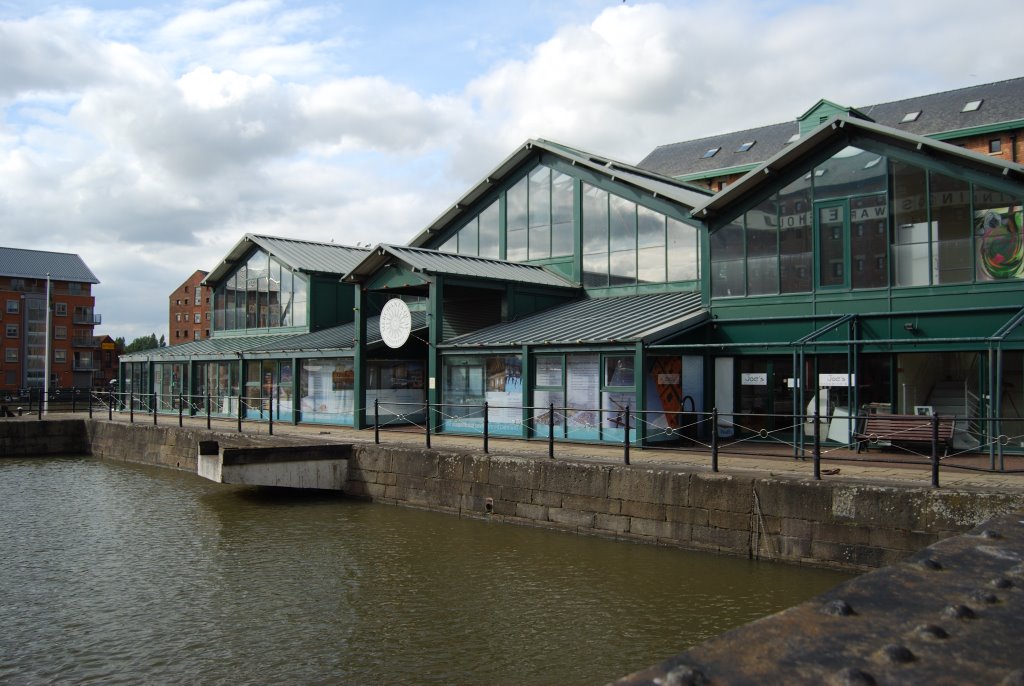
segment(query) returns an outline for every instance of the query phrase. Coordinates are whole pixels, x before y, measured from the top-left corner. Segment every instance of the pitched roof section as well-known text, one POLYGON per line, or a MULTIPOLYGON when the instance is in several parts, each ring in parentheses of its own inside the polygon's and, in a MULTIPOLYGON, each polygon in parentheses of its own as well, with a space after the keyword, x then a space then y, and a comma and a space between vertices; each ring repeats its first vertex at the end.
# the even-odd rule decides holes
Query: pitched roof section
MULTIPOLYGON (((314 332, 298 334, 290 333, 243 336, 216 337, 180 345, 157 348, 121 356, 122 361, 145 361, 168 362, 207 358, 230 357, 253 354, 290 353, 352 351, 355 344, 355 323, 348 323, 314 332)), ((378 315, 367 320, 367 345, 372 347, 382 343, 378 315)), ((428 328, 426 312, 412 311, 411 316, 412 331, 419 331, 428 328)))
POLYGON ((676 292, 586 299, 554 307, 519 320, 499 324, 452 339, 441 348, 498 347, 513 345, 570 345, 650 342, 664 338, 701 323, 707 318, 708 312, 702 305, 700 292, 676 292))
MULTIPOLYGON (((856 112, 875 122, 907 133, 930 136, 941 140, 971 128, 1024 122, 1024 77, 857 108, 856 112), (975 111, 963 112, 964 104, 981 99, 981 106, 975 111), (920 111, 915 120, 904 122, 906 114, 920 111)), ((790 138, 799 132, 799 121, 794 121, 659 146, 638 163, 639 167, 680 179, 692 179, 747 170, 774 156, 788 145, 790 138), (757 144, 744 154, 735 152, 741 143, 756 139, 757 144), (716 147, 722 148, 716 155, 704 159, 703 154, 716 147)))
POLYGON ((686 207, 691 207, 703 201, 708 193, 703 189, 689 185, 657 172, 594 155, 566 146, 544 140, 532 139, 522 145, 432 222, 409 242, 410 246, 421 247, 431 240, 435 235, 459 219, 476 202, 538 151, 545 152, 561 157, 571 164, 591 170, 609 178, 673 200, 686 207))
POLYGON ((806 158, 822 145, 834 144, 835 139, 853 139, 850 144, 859 144, 863 140, 873 140, 908 150, 919 151, 926 150, 937 158, 946 158, 962 166, 995 177, 1000 177, 1024 184, 1024 165, 972 152, 960 147, 918 135, 901 132, 890 127, 862 120, 839 116, 818 127, 798 143, 788 147, 746 174, 740 179, 693 210, 693 215, 702 218, 714 216, 742 198, 748 197, 762 186, 776 184, 779 173, 788 168, 805 164, 806 158))
POLYGON ((338 244, 309 241, 252 234, 245 234, 217 267, 204 280, 204 285, 214 286, 227 276, 250 251, 254 246, 262 249, 290 268, 297 271, 312 274, 343 275, 352 269, 369 253, 368 249, 338 244))
POLYGON ((77 254, 43 251, 4 247, 0 247, 0 275, 18 278, 46 279, 49 273, 51 280, 80 282, 95 284, 101 283, 77 254))
POLYGON ((382 244, 374 247, 371 253, 351 272, 344 276, 345 281, 356 281, 369 276, 393 259, 397 259, 413 270, 433 274, 441 274, 538 285, 570 288, 577 289, 576 285, 567 279, 541 266, 441 252, 420 248, 382 244))

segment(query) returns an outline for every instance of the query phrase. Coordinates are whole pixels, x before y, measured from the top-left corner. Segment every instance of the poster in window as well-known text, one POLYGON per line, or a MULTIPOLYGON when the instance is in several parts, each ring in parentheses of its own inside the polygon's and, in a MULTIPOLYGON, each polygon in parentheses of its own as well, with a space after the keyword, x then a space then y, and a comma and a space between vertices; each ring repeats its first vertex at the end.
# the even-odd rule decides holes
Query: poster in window
POLYGON ((1021 230, 1024 223, 1021 204, 1006 207, 982 210, 975 212, 975 231, 977 250, 977 279, 981 281, 992 281, 1024 278, 1024 237, 1021 230))

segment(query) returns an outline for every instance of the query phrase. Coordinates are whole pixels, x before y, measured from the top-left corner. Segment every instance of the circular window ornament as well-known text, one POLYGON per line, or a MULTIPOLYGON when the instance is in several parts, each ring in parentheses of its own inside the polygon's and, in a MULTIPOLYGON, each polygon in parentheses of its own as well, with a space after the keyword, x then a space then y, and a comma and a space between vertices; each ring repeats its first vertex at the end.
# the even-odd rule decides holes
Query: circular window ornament
POLYGON ((402 299, 394 298, 386 303, 381 312, 379 322, 380 333, 383 341, 388 347, 396 349, 401 347, 408 339, 411 329, 411 313, 406 303, 402 299))

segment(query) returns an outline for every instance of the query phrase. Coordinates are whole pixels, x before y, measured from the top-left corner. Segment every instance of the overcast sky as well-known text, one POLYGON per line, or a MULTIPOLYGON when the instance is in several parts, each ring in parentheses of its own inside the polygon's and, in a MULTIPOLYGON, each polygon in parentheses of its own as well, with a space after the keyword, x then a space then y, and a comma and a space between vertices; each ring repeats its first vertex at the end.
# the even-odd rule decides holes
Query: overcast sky
POLYGON ((284 0, 54 3, 0 0, 0 245, 79 253, 102 282, 95 290, 103 332, 115 336, 167 335, 167 296, 196 269, 211 269, 246 232, 346 243, 406 242, 527 138, 545 138, 634 164, 657 145, 793 119, 822 97, 854 107, 1024 75, 1024 41, 1018 39, 1024 8, 1021 0, 920 0, 640 2, 636 0, 299 2, 284 0))

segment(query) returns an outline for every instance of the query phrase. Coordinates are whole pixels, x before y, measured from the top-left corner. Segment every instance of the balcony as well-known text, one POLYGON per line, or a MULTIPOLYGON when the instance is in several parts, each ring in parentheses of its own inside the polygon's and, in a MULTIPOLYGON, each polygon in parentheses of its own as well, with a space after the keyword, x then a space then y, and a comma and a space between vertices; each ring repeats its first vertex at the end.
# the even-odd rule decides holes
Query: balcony
POLYGON ((92 336, 76 336, 71 339, 72 346, 78 348, 97 348, 97 339, 92 336))
POLYGON ((77 372, 84 371, 94 372, 99 370, 100 366, 97 361, 91 360, 74 360, 72 363, 72 369, 77 372))
POLYGON ((73 314, 72 321, 74 324, 85 325, 98 325, 102 324, 102 316, 93 312, 76 310, 73 314))

